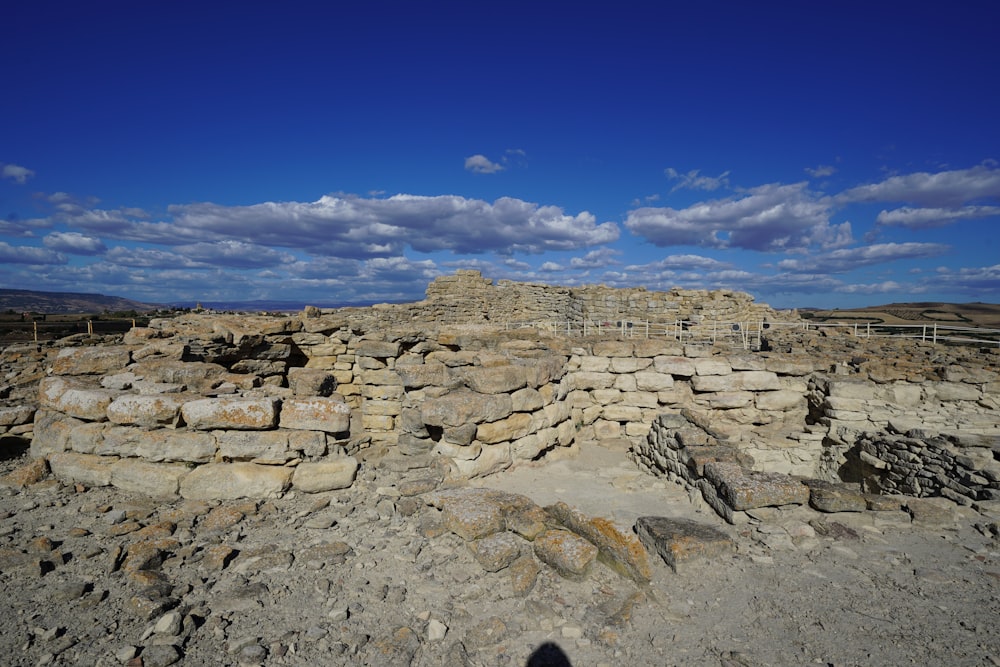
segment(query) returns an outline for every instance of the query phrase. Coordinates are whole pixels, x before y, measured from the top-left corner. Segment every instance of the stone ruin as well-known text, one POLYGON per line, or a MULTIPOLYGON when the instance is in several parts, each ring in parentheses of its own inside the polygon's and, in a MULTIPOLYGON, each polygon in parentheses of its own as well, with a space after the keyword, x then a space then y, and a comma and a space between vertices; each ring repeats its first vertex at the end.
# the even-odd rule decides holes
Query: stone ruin
MULTIPOLYGON (((754 350, 731 339, 560 336, 557 322, 644 319, 663 322, 778 321, 793 318, 734 292, 615 290, 604 287, 565 288, 490 281, 471 271, 434 280, 423 302, 273 316, 202 313, 153 321, 118 338, 76 337, 49 344, 12 344, 0 356, 5 374, 0 430, 30 442, 30 454, 66 483, 118 488, 163 499, 219 500, 275 497, 290 491, 312 493, 348 488, 363 465, 384 465, 401 474, 394 498, 428 494, 427 501, 451 516, 451 531, 475 540, 487 505, 513 526, 520 515, 534 531, 540 517, 519 514, 519 502, 460 490, 464 480, 488 475, 593 441, 625 450, 640 469, 689 487, 731 524, 755 508, 807 503, 821 511, 859 511, 901 506, 900 496, 942 496, 961 504, 1000 499, 1000 357, 995 350, 777 328, 754 350), (515 322, 535 321, 535 328, 509 328, 515 322)), ((636 576, 635 537, 615 532, 608 547, 590 519, 551 507, 561 525, 636 576)), ((635 528, 646 544, 672 562, 660 541, 665 527, 647 522, 635 528)))

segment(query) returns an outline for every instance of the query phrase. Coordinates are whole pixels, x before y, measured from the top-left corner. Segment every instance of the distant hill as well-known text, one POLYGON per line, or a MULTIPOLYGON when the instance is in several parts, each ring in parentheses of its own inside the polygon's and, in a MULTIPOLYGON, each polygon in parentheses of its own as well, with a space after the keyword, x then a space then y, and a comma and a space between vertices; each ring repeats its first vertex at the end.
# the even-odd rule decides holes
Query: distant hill
POLYGON ((0 289, 0 311, 31 312, 48 314, 117 312, 134 310, 140 312, 152 311, 162 308, 162 304, 148 304, 120 297, 97 294, 64 292, 49 292, 25 290, 0 289))

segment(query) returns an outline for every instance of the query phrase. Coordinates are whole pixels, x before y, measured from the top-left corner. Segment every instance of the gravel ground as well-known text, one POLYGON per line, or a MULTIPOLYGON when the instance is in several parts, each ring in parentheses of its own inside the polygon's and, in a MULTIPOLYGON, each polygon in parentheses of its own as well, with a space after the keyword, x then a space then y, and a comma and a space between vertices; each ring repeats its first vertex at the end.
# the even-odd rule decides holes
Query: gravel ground
MULTIPOLYGON (((516 594, 509 569, 486 572, 459 536, 436 529, 432 510, 417 498, 399 498, 390 491, 400 476, 375 462, 366 462, 353 488, 337 492, 255 501, 159 503, 110 489, 66 486, 50 478, 24 488, 0 487, 0 661, 8 665, 532 665, 1000 665, 1000 546, 996 538, 998 507, 968 508, 950 505, 934 516, 914 518, 903 511, 821 514, 802 507, 760 510, 743 525, 728 526, 680 487, 639 473, 622 453, 590 445, 569 458, 513 471, 476 483, 526 495, 542 506, 559 500, 627 527, 643 514, 693 518, 728 532, 737 543, 734 554, 674 571, 657 561, 652 582, 641 586, 598 564, 585 579, 571 582, 543 565, 529 593, 516 594)), ((23 454, 0 460, 0 476, 28 463, 23 454)))

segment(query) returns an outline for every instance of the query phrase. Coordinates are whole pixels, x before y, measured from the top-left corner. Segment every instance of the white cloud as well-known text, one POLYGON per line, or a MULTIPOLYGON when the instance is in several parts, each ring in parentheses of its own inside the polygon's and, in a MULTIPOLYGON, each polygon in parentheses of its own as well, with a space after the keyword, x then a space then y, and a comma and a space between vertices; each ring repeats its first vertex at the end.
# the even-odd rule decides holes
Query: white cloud
POLYGON ((683 189, 707 191, 712 191, 722 188, 729 188, 729 171, 724 172, 716 177, 704 176, 700 175, 700 170, 697 169, 682 173, 671 167, 664 170, 665 175, 671 180, 678 180, 679 182, 672 188, 671 192, 683 189))
POLYGON ((0 240, 0 263, 46 265, 59 265, 68 263, 65 255, 50 249, 30 246, 13 246, 0 240))
POLYGON ((732 268, 732 264, 716 260, 712 258, 690 254, 671 255, 652 263, 641 265, 631 265, 625 268, 631 271, 641 270, 646 271, 680 271, 685 270, 718 271, 732 268))
POLYGON ((681 210, 647 207, 630 211, 624 224, 631 232, 644 236, 657 246, 686 245, 720 248, 740 248, 762 251, 797 251, 816 245, 823 247, 837 247, 852 242, 850 224, 829 225, 830 201, 811 193, 804 182, 790 185, 770 184, 748 190, 743 196, 701 202, 681 210))
POLYGON ((879 225, 905 227, 911 229, 920 229, 946 226, 961 220, 986 218, 1000 215, 1000 206, 966 206, 952 209, 942 208, 921 208, 903 207, 892 210, 882 210, 878 215, 875 222, 879 225))
POLYGON ((295 258, 288 253, 277 251, 271 248, 255 244, 230 239, 209 243, 200 243, 176 246, 175 252, 196 262, 211 266, 223 266, 235 268, 259 268, 270 267, 293 262, 295 258))
POLYGON ((1000 263, 991 266, 979 267, 964 267, 956 269, 941 266, 928 284, 936 289, 955 289, 976 295, 978 300, 982 300, 984 293, 991 293, 990 299, 1000 298, 1000 263))
POLYGON ((906 202, 928 207, 953 208, 978 199, 1000 197, 1000 170, 989 164, 983 164, 968 169, 945 171, 934 173, 920 172, 898 176, 893 176, 878 183, 860 186, 847 190, 836 197, 842 203, 859 202, 906 202))
POLYGON ((539 268, 539 272, 556 272, 564 270, 565 267, 555 262, 547 261, 542 264, 539 268))
POLYGON ((55 251, 78 255, 98 255, 106 252, 106 247, 100 239, 75 232, 53 232, 45 236, 42 240, 45 247, 55 251))
POLYGON ((815 168, 805 168, 805 172, 812 177, 819 178, 827 177, 833 175, 837 170, 835 167, 827 165, 820 165, 815 168))
POLYGON ((778 267, 783 270, 797 272, 843 273, 862 267, 904 259, 918 259, 936 256, 951 250, 949 245, 930 243, 883 243, 847 249, 838 249, 831 252, 802 259, 788 259, 778 262, 778 267))
POLYGON ((577 269, 589 269, 602 268, 609 265, 619 264, 617 257, 622 254, 621 251, 606 247, 591 251, 582 257, 575 257, 570 260, 570 267, 577 269))
POLYGON ((385 199, 326 196, 313 203, 285 202, 229 207, 208 203, 169 207, 174 223, 133 223, 133 238, 140 232, 151 240, 155 235, 162 244, 176 237, 211 241, 238 238, 260 245, 302 249, 313 254, 358 258, 400 255, 406 245, 419 252, 450 250, 457 253, 514 252, 539 253, 550 250, 573 250, 618 240, 619 228, 612 222, 598 224, 593 215, 585 211, 574 216, 567 215, 557 206, 543 206, 513 198, 501 198, 492 203, 453 195, 423 196, 401 194, 385 199))
POLYGON ((12 180, 16 183, 23 185, 31 178, 35 176, 35 171, 15 164, 3 164, 2 169, 0 172, 0 177, 12 180))
POLYGON ((489 174, 498 172, 505 169, 504 165, 499 163, 493 162, 485 156, 481 154, 476 154, 465 159, 465 170, 477 173, 489 174))

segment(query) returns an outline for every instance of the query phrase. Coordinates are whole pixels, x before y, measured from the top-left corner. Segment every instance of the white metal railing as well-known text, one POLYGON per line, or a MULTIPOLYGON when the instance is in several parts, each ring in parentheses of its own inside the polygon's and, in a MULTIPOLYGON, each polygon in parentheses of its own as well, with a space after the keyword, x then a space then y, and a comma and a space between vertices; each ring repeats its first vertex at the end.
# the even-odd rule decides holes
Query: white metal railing
POLYGON ((817 323, 806 320, 776 322, 770 321, 698 321, 678 320, 671 322, 659 322, 623 319, 614 321, 509 321, 504 324, 504 329, 533 328, 571 337, 656 338, 674 339, 680 342, 712 342, 730 340, 746 349, 760 347, 766 330, 781 328, 804 331, 818 331, 824 329, 840 329, 861 338, 888 337, 918 339, 925 342, 1000 345, 1000 329, 943 325, 936 323, 908 325, 897 324, 847 323, 817 323))

